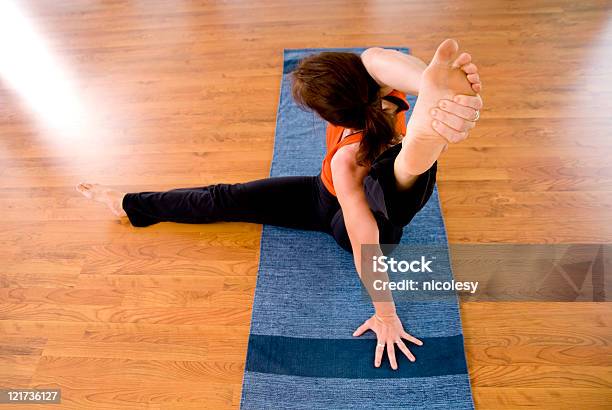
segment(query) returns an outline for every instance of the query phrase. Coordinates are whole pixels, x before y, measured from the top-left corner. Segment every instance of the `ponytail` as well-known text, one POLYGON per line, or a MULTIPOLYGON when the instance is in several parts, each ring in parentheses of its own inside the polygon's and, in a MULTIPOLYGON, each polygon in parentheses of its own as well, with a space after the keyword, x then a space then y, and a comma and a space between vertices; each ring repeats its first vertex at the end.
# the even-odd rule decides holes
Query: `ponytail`
POLYGON ((358 164, 368 166, 392 143, 396 140, 395 116, 388 115, 383 111, 379 85, 368 72, 360 56, 349 52, 322 52, 304 58, 292 72, 292 96, 299 106, 313 110, 318 113, 321 118, 334 125, 355 130, 362 130, 363 136, 357 155, 358 164))
POLYGON ((363 137, 357 155, 357 163, 360 165, 370 165, 382 151, 396 139, 396 131, 391 117, 383 111, 382 104, 380 96, 376 92, 376 99, 365 106, 364 115, 363 137))

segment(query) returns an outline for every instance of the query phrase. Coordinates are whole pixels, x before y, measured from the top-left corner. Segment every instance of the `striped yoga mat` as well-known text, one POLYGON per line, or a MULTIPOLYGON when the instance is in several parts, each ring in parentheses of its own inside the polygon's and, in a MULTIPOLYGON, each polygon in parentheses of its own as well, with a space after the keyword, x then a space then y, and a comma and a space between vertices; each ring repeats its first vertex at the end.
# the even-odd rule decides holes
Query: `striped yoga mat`
MULTIPOLYGON (((241 405, 244 409, 292 408, 315 409, 368 408, 384 409, 427 408, 473 409, 473 405, 464 352, 462 331, 457 300, 399 303, 397 309, 407 331, 425 342, 421 347, 410 345, 418 361, 411 363, 398 353, 399 371, 393 371, 386 361, 378 370, 372 365, 376 338, 371 332, 359 338, 352 337, 352 332, 373 313, 372 306, 365 302, 351 254, 344 251, 327 234, 264 226, 261 242, 261 253, 243 386, 241 405)), ((292 102, 289 75, 301 58, 320 49, 301 49, 284 51, 284 66, 276 128, 276 135, 271 176, 318 174, 324 151, 325 123, 313 114, 302 111, 292 102)), ((426 206, 405 230, 402 244, 435 244, 446 246, 447 240, 436 191, 426 206)), ((326 49, 325 50, 359 52, 363 49, 326 49)))

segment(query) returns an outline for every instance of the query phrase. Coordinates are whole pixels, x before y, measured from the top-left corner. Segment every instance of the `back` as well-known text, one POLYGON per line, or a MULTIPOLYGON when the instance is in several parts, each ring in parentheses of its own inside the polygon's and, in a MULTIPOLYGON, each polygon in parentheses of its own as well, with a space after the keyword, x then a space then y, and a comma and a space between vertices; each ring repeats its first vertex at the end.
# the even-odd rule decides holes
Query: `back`
MULTIPOLYGON (((348 145, 360 142, 363 136, 362 132, 357 132, 350 134, 343 138, 341 138, 346 128, 328 123, 326 131, 326 143, 327 151, 322 163, 321 178, 323 183, 327 189, 332 195, 337 196, 333 184, 331 168, 331 161, 336 152, 342 147, 348 145)), ((396 118, 395 126, 398 133, 403 134, 406 129, 406 117, 404 113, 410 108, 406 100, 406 94, 394 89, 391 93, 383 98, 397 105, 396 118)))

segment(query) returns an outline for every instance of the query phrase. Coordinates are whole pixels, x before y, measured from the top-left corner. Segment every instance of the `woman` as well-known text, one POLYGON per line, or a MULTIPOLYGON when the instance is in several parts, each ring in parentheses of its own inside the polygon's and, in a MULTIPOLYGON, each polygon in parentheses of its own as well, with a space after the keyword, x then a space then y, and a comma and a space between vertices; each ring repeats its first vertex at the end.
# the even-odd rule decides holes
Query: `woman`
MULTIPOLYGON (((361 278, 362 244, 398 243, 404 227, 425 204, 432 193, 436 176, 436 161, 449 142, 457 142, 465 138, 479 116, 481 82, 476 68, 467 52, 456 57, 458 46, 454 40, 446 40, 438 48, 429 66, 417 58, 394 51, 377 48, 368 49, 360 56, 350 53, 321 53, 304 59, 293 73, 293 96, 300 105, 314 111, 329 123, 326 134, 327 150, 319 176, 269 178, 242 184, 219 184, 198 188, 177 189, 166 192, 123 193, 95 184, 80 183, 76 189, 87 197, 106 204, 117 216, 127 216, 132 225, 142 227, 164 221, 187 223, 209 223, 219 221, 251 222, 327 232, 332 235, 340 246, 353 253, 357 270, 361 278), (410 121, 406 125, 404 111, 408 109, 404 94, 419 94, 410 121)), ((421 341, 406 333, 396 313, 392 297, 389 293, 385 299, 372 298, 376 313, 354 332, 355 337, 370 329, 376 333, 378 341, 375 353, 375 366, 380 367, 385 346, 392 369, 397 369, 394 344, 412 361, 416 360, 401 338, 420 345, 421 341)))

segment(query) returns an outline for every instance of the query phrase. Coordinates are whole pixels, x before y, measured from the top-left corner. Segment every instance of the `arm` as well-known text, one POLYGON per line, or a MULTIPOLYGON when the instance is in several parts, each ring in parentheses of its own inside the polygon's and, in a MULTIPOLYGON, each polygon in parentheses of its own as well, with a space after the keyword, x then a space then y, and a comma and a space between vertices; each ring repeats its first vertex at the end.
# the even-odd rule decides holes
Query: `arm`
MULTIPOLYGON (((369 169, 357 165, 354 159, 359 146, 355 144, 341 148, 331 161, 332 176, 338 199, 342 209, 345 223, 352 247, 356 269, 364 285, 370 293, 375 310, 375 314, 365 322, 354 332, 353 336, 359 336, 368 330, 374 331, 377 336, 377 345, 374 364, 378 368, 381 364, 382 356, 386 347, 391 367, 397 370, 397 362, 395 356, 395 344, 403 352, 410 361, 415 361, 414 357, 402 340, 403 338, 422 346, 421 341, 407 333, 396 313, 395 306, 391 292, 376 292, 376 298, 373 297, 372 282, 377 279, 388 281, 388 274, 379 272, 374 274, 368 271, 367 281, 364 277, 361 264, 362 256, 362 244, 368 244, 379 245, 379 233, 377 223, 368 205, 363 187, 363 181, 369 169)), ((376 247, 375 254, 382 255, 380 247, 376 247)))
POLYGON ((375 47, 365 50, 361 55, 362 60, 368 72, 383 89, 383 92, 389 93, 394 88, 407 94, 418 95, 420 84, 421 75, 427 66, 423 61, 413 56, 394 50, 375 47))
MULTIPOLYGON (((340 149, 333 158, 331 164, 334 185, 343 213, 345 225, 351 242, 355 266, 359 276, 363 281, 364 277, 361 269, 362 253, 362 244, 374 245, 379 244, 379 232, 377 223, 368 205, 363 187, 363 181, 368 172, 366 167, 358 166, 354 160, 358 145, 354 145, 340 149)), ((390 293, 376 299, 385 299, 385 302, 373 301, 376 312, 380 317, 395 315, 395 306, 390 293)), ((384 272, 379 279, 388 280, 388 275, 384 272)), ((382 254, 379 247, 377 253, 382 254)), ((369 287, 365 282, 363 286, 369 287)))
MULTIPOLYGON (((418 95, 422 74, 427 66, 423 61, 413 56, 402 53, 398 51, 374 47, 366 50, 361 54, 361 58, 368 72, 380 86, 382 95, 388 95, 394 88, 407 94, 418 95)), ((440 126, 433 128, 437 133, 451 143, 455 143, 467 137, 468 133, 475 125, 475 113, 482 108, 482 100, 479 94, 475 96, 467 95, 457 95, 451 100, 440 100, 438 106, 440 115, 436 119, 440 122, 440 126), (463 133, 461 138, 457 137, 458 133, 463 133)), ((465 74, 475 93, 480 93, 482 89, 478 68, 472 61, 471 55, 467 53, 461 53, 453 63, 453 67, 459 67, 465 74)))

